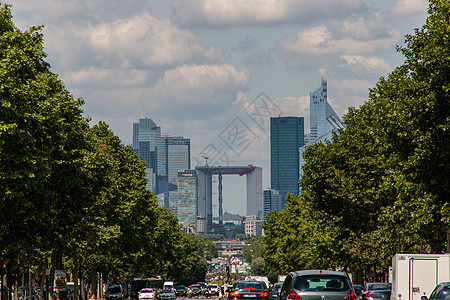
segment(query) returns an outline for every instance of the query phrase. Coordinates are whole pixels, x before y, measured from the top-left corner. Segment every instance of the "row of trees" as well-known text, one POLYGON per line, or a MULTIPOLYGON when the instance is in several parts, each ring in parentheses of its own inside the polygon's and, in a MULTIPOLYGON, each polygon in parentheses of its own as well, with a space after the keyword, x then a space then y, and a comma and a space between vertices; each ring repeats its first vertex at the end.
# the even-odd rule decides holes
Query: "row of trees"
POLYGON ((183 233, 179 228, 177 220, 168 210, 158 207, 155 197, 146 189, 145 164, 141 162, 129 146, 124 146, 103 121, 91 128, 82 113, 83 100, 74 98, 50 69, 43 46, 42 27, 32 27, 23 33, 14 25, 9 4, 0 4, 0 268, 4 287, 20 282, 23 275, 31 271, 43 286, 46 270, 50 268, 52 284, 55 269, 68 268, 76 284, 81 276, 95 281, 98 272, 111 279, 159 275, 180 282, 203 280, 206 273, 206 258, 217 254, 211 241, 183 233))
POLYGON ((397 48, 405 57, 404 64, 396 68, 385 78, 381 78, 370 92, 368 101, 359 108, 350 108, 344 119, 347 128, 335 135, 331 141, 310 145, 304 153, 306 163, 300 183, 301 189, 300 196, 289 196, 287 207, 280 213, 270 213, 263 228, 266 234, 263 254, 266 272, 273 275, 285 273, 296 269, 315 268, 345 267, 350 270, 386 271, 395 252, 429 253, 444 253, 446 246, 446 235, 450 228, 450 75, 450 1, 430 0, 426 24, 413 35, 406 36, 406 46, 397 48))

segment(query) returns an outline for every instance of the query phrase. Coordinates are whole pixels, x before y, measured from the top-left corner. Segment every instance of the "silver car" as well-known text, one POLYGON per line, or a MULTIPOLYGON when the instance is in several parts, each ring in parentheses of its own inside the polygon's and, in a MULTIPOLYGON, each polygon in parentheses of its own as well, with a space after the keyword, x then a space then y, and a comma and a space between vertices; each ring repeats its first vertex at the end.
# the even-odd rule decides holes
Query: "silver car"
POLYGON ((356 300, 357 298, 350 280, 346 273, 327 270, 303 270, 301 271, 291 272, 284 281, 280 296, 280 300, 356 300))

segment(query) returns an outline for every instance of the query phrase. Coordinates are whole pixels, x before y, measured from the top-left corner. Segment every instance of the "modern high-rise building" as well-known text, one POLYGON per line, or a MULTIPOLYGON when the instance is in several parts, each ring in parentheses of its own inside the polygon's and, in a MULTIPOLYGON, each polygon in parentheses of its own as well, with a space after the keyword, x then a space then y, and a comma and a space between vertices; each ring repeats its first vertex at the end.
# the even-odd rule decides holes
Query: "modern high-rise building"
POLYGON ((264 205, 263 203, 264 209, 264 216, 263 220, 265 221, 269 212, 274 211, 280 212, 281 210, 281 197, 279 191, 271 189, 269 189, 263 191, 263 199, 264 205))
POLYGON ((190 139, 181 137, 161 136, 161 128, 153 121, 149 118, 144 118, 133 124, 133 149, 145 162, 147 166, 146 172, 148 181, 147 187, 157 195, 164 207, 171 209, 176 216, 177 204, 177 174, 178 170, 183 170, 190 169, 190 139))
POLYGON ((146 170, 147 178, 149 181, 149 189, 158 195, 158 188, 159 190, 158 182, 159 176, 164 169, 160 162, 158 164, 158 153, 161 157, 162 151, 161 128, 156 125, 151 119, 147 118, 143 119, 139 119, 139 123, 133 123, 133 140, 132 148, 138 155, 140 159, 144 160, 147 166, 148 170, 146 170))
POLYGON ((327 81, 322 79, 320 87, 310 93, 310 134, 307 142, 304 147, 301 148, 299 152, 300 160, 300 172, 302 172, 302 168, 305 163, 302 156, 302 153, 307 146, 320 141, 325 142, 326 140, 331 141, 333 132, 337 132, 337 130, 346 128, 334 110, 328 102, 327 97, 327 81))
POLYGON ((178 196, 177 214, 178 220, 185 228, 190 226, 195 228, 197 224, 197 183, 196 170, 179 170, 177 176, 178 188, 177 192, 178 196))
POLYGON ((164 190, 164 206, 170 209, 174 215, 177 215, 178 204, 177 203, 177 186, 178 170, 186 170, 190 169, 190 139, 181 137, 163 136, 164 160, 163 164, 166 169, 165 174, 167 174, 160 179, 160 191, 164 190))
POLYGON ((283 209, 286 203, 286 195, 289 193, 299 194, 299 186, 298 182, 300 173, 299 156, 299 149, 304 146, 304 117, 272 117, 270 125, 271 164, 271 188, 280 192, 281 200, 281 209, 283 209))
POLYGON ((310 94, 310 142, 313 143, 319 140, 329 139, 331 140, 333 130, 345 128, 341 120, 330 105, 327 100, 327 83, 326 79, 321 81, 321 86, 312 92, 310 94))

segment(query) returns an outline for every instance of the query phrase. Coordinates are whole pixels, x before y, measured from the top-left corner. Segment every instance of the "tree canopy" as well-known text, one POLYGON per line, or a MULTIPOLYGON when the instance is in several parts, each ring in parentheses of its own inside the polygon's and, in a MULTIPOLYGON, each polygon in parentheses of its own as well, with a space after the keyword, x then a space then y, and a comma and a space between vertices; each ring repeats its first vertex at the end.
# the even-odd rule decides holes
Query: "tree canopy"
POLYGON ((53 277, 55 269, 66 268, 78 279, 80 269, 87 276, 95 276, 99 272, 109 279, 157 276, 178 280, 183 276, 192 280, 204 278, 207 270, 206 259, 216 254, 217 250, 211 241, 199 241, 180 230, 177 219, 167 209, 158 207, 155 196, 146 189, 145 166, 129 146, 124 145, 103 121, 90 128, 89 119, 82 116, 83 99, 74 99, 56 74, 52 73, 44 52, 42 27, 34 27, 22 32, 14 25, 9 5, 0 3, 0 262, 0 269, 4 286, 11 286, 13 282, 21 279, 27 270, 35 272, 42 285, 46 269, 50 269, 53 277))
POLYGON ((300 182, 301 190, 299 196, 290 196, 286 207, 280 214, 272 213, 265 224, 266 242, 264 257, 267 271, 284 272, 299 268, 317 268, 342 267, 366 269, 372 268, 386 269, 395 251, 412 252, 441 253, 445 252, 446 234, 450 227, 449 217, 450 141, 450 33, 450 2, 441 0, 430 0, 426 23, 412 35, 406 35, 405 46, 397 48, 405 57, 404 64, 396 68, 385 78, 380 78, 376 86, 370 90, 368 100, 360 108, 350 108, 343 120, 347 127, 333 136, 331 141, 310 145, 303 154, 306 162, 300 182))

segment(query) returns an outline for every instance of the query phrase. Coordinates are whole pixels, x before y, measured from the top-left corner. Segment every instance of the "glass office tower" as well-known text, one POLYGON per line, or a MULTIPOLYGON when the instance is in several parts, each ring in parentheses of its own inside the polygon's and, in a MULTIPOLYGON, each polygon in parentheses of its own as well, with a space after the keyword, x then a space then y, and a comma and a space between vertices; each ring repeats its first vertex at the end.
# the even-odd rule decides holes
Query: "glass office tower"
POLYGON ((197 223, 197 179, 195 170, 179 170, 177 174, 178 190, 178 204, 177 215, 179 222, 185 226, 191 226, 195 228, 197 223))
POLYGON ((299 149, 304 146, 304 117, 272 117, 270 125, 271 162, 271 188, 280 192, 281 200, 281 209, 285 208, 287 193, 299 194, 299 184, 298 184, 300 168, 299 159, 299 149))

